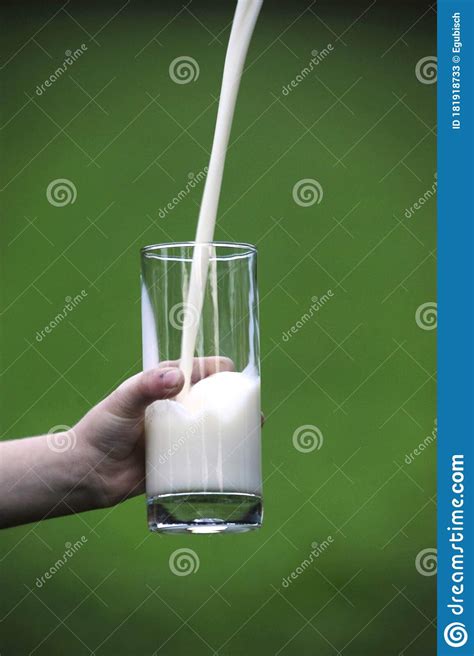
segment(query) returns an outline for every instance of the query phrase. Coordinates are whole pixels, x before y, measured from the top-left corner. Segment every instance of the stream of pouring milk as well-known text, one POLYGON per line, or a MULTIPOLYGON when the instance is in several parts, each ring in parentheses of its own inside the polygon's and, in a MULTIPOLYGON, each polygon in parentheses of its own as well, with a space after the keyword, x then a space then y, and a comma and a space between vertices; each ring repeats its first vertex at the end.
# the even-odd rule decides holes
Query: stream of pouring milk
MULTIPOLYGON (((263 0, 238 0, 227 51, 215 132, 210 161, 200 211, 195 241, 199 244, 213 241, 218 206, 226 154, 241 76, 250 41, 263 0)), ((185 307, 185 314, 181 356, 181 365, 185 378, 184 396, 189 386, 198 326, 196 317, 200 317, 208 272, 209 258, 209 248, 197 246, 194 251, 187 301, 185 307)))
POLYGON ((190 386, 194 354, 203 302, 211 258, 210 275, 216 314, 217 310, 217 286, 215 278, 216 271, 212 258, 213 249, 205 244, 213 240, 226 153, 241 76, 250 41, 263 0, 238 0, 227 51, 213 145, 198 222, 192 265, 184 312, 180 368, 184 372, 185 384, 176 401, 157 401, 147 409, 146 419, 147 459, 147 493, 149 497, 159 494, 192 491, 213 491, 261 493, 260 452, 260 378, 251 362, 243 372, 219 372, 190 386))

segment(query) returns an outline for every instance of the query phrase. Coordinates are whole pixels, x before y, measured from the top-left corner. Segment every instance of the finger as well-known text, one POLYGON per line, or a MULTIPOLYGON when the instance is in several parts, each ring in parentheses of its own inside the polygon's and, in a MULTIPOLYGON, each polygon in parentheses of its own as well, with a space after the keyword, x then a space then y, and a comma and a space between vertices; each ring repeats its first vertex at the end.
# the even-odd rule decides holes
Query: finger
POLYGON ((184 383, 184 376, 180 369, 173 367, 166 368, 155 368, 135 375, 124 382, 106 399, 107 409, 114 414, 126 418, 136 418, 143 414, 146 407, 156 400, 173 398, 178 394, 184 383))
MULTIPOLYGON (((206 357, 198 357, 194 358, 191 382, 194 383, 213 374, 223 371, 234 371, 235 367, 233 361, 229 358, 222 356, 210 356, 206 357)), ((172 361, 166 361, 159 364, 159 367, 173 367, 178 368, 180 364, 180 360, 176 360, 172 361)))

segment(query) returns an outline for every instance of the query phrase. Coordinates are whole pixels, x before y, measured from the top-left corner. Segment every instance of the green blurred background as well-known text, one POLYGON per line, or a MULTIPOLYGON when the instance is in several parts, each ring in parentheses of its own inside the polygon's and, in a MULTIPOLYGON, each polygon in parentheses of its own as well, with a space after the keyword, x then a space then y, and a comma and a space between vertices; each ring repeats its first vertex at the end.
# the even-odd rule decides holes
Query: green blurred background
MULTIPOLYGON (((247 59, 228 155, 216 239, 255 242, 259 249, 263 404, 267 417, 264 433, 265 523, 261 531, 243 535, 163 537, 147 533, 143 497, 117 507, 1 532, 1 656, 21 654, 214 654, 423 655, 435 653, 435 577, 418 573, 415 561, 420 552, 435 547, 435 444, 410 460, 409 454, 432 433, 435 420, 435 331, 417 325, 417 308, 435 301, 435 198, 431 198, 408 219, 406 211, 432 187, 435 177, 435 87, 414 75, 417 61, 435 54, 435 12, 428 2, 266 2, 247 59), (195 550, 200 564, 196 573, 180 577, 171 572, 168 558, 181 546, 195 550), (323 187, 323 200, 305 208, 292 200, 294 184, 310 177, 323 187), (303 425, 315 425, 323 434, 323 445, 305 453, 295 448, 292 435, 303 425), (34 582, 82 535, 88 542, 40 589, 34 582), (316 561, 286 587, 282 583, 310 553, 312 542, 334 541, 316 561), (282 337, 328 289, 334 293, 329 302, 288 341, 282 337), (328 43, 334 50, 287 96, 281 92, 328 43)), ((148 243, 193 239, 202 183, 162 219, 160 212, 208 162, 233 3, 107 1, 95 3, 2 3, 2 68, 2 435, 6 439, 44 432, 59 424, 71 425, 123 379, 140 368, 139 248, 148 243), (199 63, 199 78, 188 84, 175 84, 168 73, 171 61, 185 54, 199 63), (47 201, 47 185, 63 177, 77 189, 76 202, 58 208, 47 201), (41 96, 34 91, 64 61, 65 53, 84 44, 88 50, 41 96), (82 289, 88 295, 43 341, 35 337, 82 289)))

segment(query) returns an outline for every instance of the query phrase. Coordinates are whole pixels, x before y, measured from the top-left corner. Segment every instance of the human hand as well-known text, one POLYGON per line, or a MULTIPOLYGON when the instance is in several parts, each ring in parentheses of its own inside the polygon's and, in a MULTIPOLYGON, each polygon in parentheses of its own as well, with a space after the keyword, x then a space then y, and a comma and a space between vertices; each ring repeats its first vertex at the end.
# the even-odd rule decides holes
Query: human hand
MULTIPOLYGON (((184 378, 177 361, 163 363, 157 368, 140 373, 130 378, 94 407, 72 429, 52 435, 20 439, 0 443, 0 526, 10 526, 55 516, 110 506, 144 491, 145 467, 144 417, 146 408, 156 400, 174 398, 183 387, 184 378)), ((194 359, 192 378, 193 383, 218 371, 233 370, 233 364, 229 359, 220 357, 194 359)))
POLYGON ((184 377, 180 369, 176 367, 154 369, 140 373, 128 379, 84 416, 73 429, 78 451, 77 455, 82 463, 91 493, 91 502, 98 507, 110 506, 144 491, 145 469, 144 419, 146 407, 155 401, 174 398, 183 387, 184 377))

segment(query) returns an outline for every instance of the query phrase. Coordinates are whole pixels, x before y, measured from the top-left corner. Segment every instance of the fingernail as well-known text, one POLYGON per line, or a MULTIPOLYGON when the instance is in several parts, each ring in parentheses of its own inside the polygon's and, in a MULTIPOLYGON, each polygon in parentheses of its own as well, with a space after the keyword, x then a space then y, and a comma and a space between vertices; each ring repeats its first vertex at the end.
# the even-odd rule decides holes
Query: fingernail
POLYGON ((172 368, 165 373, 163 378, 165 389, 173 389, 178 386, 181 380, 182 374, 180 370, 176 368, 172 368))

